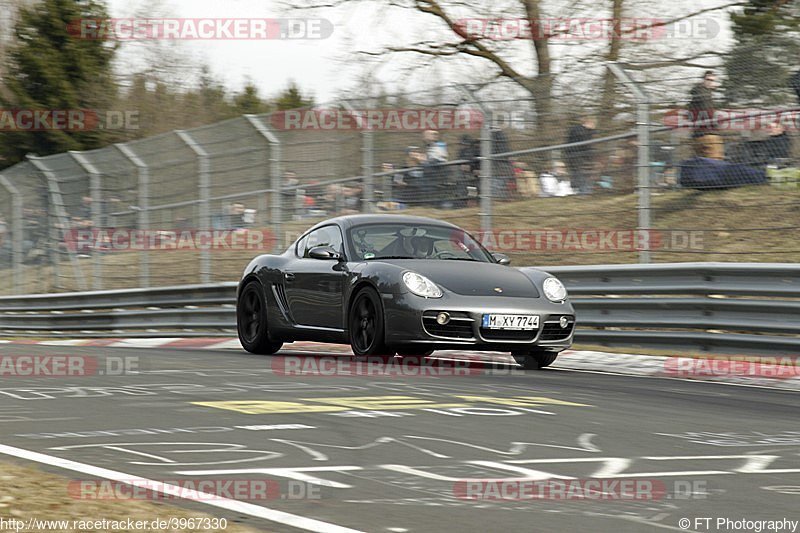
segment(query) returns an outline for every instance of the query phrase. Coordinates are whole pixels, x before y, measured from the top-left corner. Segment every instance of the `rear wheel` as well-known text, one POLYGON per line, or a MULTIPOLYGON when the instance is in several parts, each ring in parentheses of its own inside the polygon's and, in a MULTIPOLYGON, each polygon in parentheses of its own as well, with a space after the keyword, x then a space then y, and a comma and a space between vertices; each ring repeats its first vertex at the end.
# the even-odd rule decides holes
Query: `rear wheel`
POLYGON ((352 304, 348 323, 352 351, 357 356, 371 356, 375 355, 388 356, 390 351, 385 345, 384 324, 383 310, 379 296, 373 288, 365 288, 357 293, 352 304))
POLYGON ((544 368, 552 364, 557 358, 559 352, 535 351, 517 351, 511 353, 517 364, 519 364, 523 369, 530 370, 536 370, 544 368))
POLYGON ((248 352, 264 355, 272 355, 279 351, 283 343, 270 340, 267 320, 266 299, 261 284, 255 280, 247 283, 241 293, 237 302, 237 329, 239 338, 242 345, 248 352))

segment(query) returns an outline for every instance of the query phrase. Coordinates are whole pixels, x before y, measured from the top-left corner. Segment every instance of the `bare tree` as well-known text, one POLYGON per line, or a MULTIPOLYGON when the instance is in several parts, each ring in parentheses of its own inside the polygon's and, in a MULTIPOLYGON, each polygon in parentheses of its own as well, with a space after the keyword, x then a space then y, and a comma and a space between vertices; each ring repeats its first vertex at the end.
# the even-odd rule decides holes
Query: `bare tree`
MULTIPOLYGON (((581 0, 500 0, 491 4, 471 0, 369 0, 370 9, 386 9, 385 20, 393 20, 387 12, 423 15, 438 31, 396 40, 387 44, 353 50, 360 56, 384 59, 395 54, 413 54, 432 61, 463 60, 492 67, 484 70, 488 77, 510 79, 531 95, 538 122, 554 120, 554 91, 556 87, 556 75, 571 75, 577 79, 595 76, 597 81, 582 83, 570 89, 586 91, 600 111, 601 127, 613 117, 618 85, 612 74, 604 68, 608 62, 634 60, 636 69, 645 70, 680 66, 705 67, 708 59, 719 55, 718 43, 709 40, 702 49, 675 41, 669 43, 635 39, 632 34, 644 34, 667 30, 671 25, 713 12, 719 12, 741 5, 744 1, 704 0, 692 7, 654 3, 649 0, 606 0, 600 3, 581 0), (590 42, 578 39, 563 39, 560 33, 569 31, 552 22, 578 20, 583 18, 611 21, 612 30, 605 38, 590 42), (471 31, 467 20, 479 20, 489 25, 505 20, 525 21, 529 30, 509 38, 486 32, 471 31), (637 16, 641 21, 635 24, 623 23, 626 17, 637 16), (663 16, 646 18, 643 14, 650 10, 663 16), (600 84, 599 91, 590 91, 596 82, 600 84)), ((360 0, 296 0, 286 7, 291 10, 325 9, 330 10, 343 9, 364 2, 360 0)))

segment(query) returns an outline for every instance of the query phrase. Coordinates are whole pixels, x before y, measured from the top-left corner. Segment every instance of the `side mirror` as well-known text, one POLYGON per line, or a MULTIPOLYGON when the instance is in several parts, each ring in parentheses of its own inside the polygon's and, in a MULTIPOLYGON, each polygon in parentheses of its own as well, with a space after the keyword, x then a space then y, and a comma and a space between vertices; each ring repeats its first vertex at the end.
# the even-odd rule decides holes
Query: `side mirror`
POLYGON ((332 247, 328 246, 317 246, 309 250, 309 257, 314 259, 323 260, 338 260, 341 258, 340 254, 335 251, 332 247))
POLYGON ((505 266, 510 264, 511 263, 511 259, 506 255, 501 253, 493 253, 492 255, 495 260, 498 264, 503 265, 505 266))

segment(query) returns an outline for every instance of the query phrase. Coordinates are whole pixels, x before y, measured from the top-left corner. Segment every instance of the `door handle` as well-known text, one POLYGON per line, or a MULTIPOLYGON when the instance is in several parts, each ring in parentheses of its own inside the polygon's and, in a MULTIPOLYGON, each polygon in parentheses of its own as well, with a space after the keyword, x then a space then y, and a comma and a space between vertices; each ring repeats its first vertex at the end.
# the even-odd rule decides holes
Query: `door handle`
POLYGON ((284 275, 285 280, 290 282, 294 280, 295 278, 295 274, 293 273, 285 272, 284 275))

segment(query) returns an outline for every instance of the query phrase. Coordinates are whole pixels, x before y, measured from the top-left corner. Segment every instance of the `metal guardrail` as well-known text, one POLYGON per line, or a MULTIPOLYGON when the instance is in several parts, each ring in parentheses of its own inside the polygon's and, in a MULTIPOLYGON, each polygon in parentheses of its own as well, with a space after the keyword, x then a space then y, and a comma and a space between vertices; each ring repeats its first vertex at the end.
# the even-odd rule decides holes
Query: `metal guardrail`
MULTIPOLYGON (((576 343, 604 346, 735 354, 800 354, 800 264, 675 263, 671 264, 558 267, 542 267, 561 279, 568 288, 578 316, 576 343)), ((217 284, 7 297, 0 298, 0 336, 49 336, 90 337, 129 336, 231 336, 235 327, 235 282, 217 284)))
POLYGON ((627 347, 702 353, 800 355, 800 264, 720 263, 666 263, 645 265, 611 265, 543 268, 560 278, 567 287, 576 310, 578 326, 575 339, 577 343, 614 347, 627 347))

